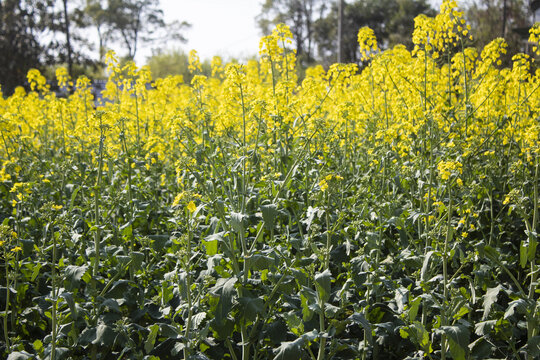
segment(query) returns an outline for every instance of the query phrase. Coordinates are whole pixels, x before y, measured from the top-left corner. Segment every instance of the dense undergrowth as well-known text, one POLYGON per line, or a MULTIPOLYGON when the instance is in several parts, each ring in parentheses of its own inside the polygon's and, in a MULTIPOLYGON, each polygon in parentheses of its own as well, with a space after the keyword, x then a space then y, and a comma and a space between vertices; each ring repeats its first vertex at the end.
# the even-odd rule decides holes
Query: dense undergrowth
MULTIPOLYGON (((537 235, 538 211, 540 75, 531 56, 516 54, 511 68, 501 68, 498 57, 505 52, 505 41, 498 38, 481 51, 467 47, 469 33, 453 1, 445 1, 437 18, 417 17, 413 53, 400 46, 380 52, 369 28, 359 30, 359 43, 366 65, 342 64, 308 69, 305 79, 298 82, 290 31, 282 25, 261 41, 260 61, 224 65, 215 57, 211 78, 198 75, 201 67, 195 52, 191 53, 192 84, 184 84, 181 77, 152 80, 147 67, 119 66, 114 54, 109 54, 109 80, 104 101, 96 107, 88 79, 80 78, 73 87, 64 70, 57 72, 60 85, 74 90, 66 99, 55 96, 37 70, 29 72, 30 93, 19 88, 13 96, 0 99, 0 237, 2 257, 0 265, 1 353, 10 359, 414 359, 531 359, 540 357, 537 235)), ((540 27, 531 28, 531 42, 536 44, 540 27)))

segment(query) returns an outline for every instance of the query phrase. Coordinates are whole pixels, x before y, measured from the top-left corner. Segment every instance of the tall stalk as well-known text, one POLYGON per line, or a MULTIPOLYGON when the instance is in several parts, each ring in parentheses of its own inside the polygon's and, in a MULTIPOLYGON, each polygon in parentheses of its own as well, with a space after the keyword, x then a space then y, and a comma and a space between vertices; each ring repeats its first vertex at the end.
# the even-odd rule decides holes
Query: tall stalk
POLYGON ((94 188, 94 214, 95 218, 94 247, 95 252, 93 272, 94 279, 97 275, 100 262, 100 243, 101 239, 100 218, 100 213, 99 209, 100 205, 100 200, 102 177, 103 164, 104 142, 105 141, 104 128, 102 121, 102 117, 99 116, 100 137, 98 154, 99 158, 98 163, 98 170, 96 184, 94 188))
POLYGON ((5 274, 6 280, 6 297, 3 326, 4 336, 5 339, 7 352, 10 353, 11 351, 9 335, 8 328, 8 317, 10 298, 10 284, 9 263, 7 250, 5 247, 4 250, 5 274))
MULTIPOLYGON (((452 218, 452 205, 453 207, 450 179, 447 183, 447 185, 449 200, 447 220, 447 228, 442 257, 443 257, 443 300, 445 305, 448 304, 448 271, 447 267, 448 257, 448 245, 451 240, 452 234, 452 226, 451 222, 452 218)), ((447 339, 444 333, 441 338, 441 359, 444 360, 446 359, 446 347, 447 339)), ((443 306, 442 310, 442 325, 447 325, 447 321, 446 306, 443 306)))

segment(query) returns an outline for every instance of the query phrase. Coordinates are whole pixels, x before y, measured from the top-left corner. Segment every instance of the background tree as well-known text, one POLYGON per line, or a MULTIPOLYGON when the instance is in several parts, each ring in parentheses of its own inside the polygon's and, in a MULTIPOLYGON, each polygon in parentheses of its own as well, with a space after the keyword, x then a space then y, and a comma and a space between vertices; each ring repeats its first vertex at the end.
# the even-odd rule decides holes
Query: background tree
MULTIPOLYGON (((188 70, 189 60, 189 55, 179 49, 169 50, 165 50, 157 49, 159 50, 154 50, 153 55, 146 61, 151 70, 153 78, 162 78, 171 75, 182 75, 185 84, 190 84, 193 74, 188 70)), ((207 59, 202 62, 202 74, 209 76, 211 75, 211 66, 210 61, 207 59)))
MULTIPOLYGON (((297 53, 301 62, 306 65, 316 60, 328 64, 337 61, 338 38, 338 1, 329 2, 316 0, 266 0, 258 17, 258 25, 264 34, 268 34, 276 23, 282 22, 290 26, 296 42, 297 53)), ((343 2, 342 9, 343 13, 342 26, 342 44, 341 48, 342 62, 359 62, 356 39, 359 27, 368 26, 373 29, 382 47, 392 46, 397 43, 403 43, 410 46, 410 39, 414 26, 414 17, 422 13, 431 15, 435 13, 426 0, 358 0, 343 2)))
POLYGON ((276 24, 281 23, 287 24, 291 29, 294 39, 298 59, 305 63, 311 63, 314 59, 315 22, 322 17, 327 9, 327 1, 315 0, 266 0, 262 6, 261 12, 257 18, 258 25, 264 35, 268 35, 276 24))
POLYGON ((111 39, 110 28, 109 24, 112 22, 109 12, 107 10, 107 5, 105 1, 101 0, 86 0, 84 11, 85 20, 88 25, 95 28, 96 30, 98 41, 98 61, 103 63, 105 52, 106 52, 107 42, 111 39))
POLYGON ((508 45, 508 51, 505 60, 508 63, 513 55, 524 50, 524 46, 526 42, 523 38, 524 34, 528 39, 528 29, 532 25, 528 5, 528 1, 520 0, 474 0, 467 3, 465 10, 467 20, 471 25, 475 43, 478 48, 482 48, 494 39, 498 37, 503 37, 506 41, 508 45))
POLYGON ((38 41, 39 37, 43 32, 41 18, 43 13, 49 11, 52 6, 51 1, 15 0, 4 0, 0 2, 0 55, 0 82, 3 94, 8 95, 12 93, 16 86, 25 84, 27 71, 31 68, 39 66, 42 61, 43 46, 38 41))

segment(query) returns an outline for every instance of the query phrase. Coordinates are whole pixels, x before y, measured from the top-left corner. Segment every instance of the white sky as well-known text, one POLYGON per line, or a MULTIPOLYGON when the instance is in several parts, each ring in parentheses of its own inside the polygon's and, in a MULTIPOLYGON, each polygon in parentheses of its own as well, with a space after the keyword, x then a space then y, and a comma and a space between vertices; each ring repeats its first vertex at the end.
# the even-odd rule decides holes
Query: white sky
MULTIPOLYGON (((215 54, 227 59, 233 57, 241 59, 257 54, 259 40, 261 36, 256 25, 255 17, 259 14, 261 7, 261 0, 159 0, 167 23, 175 20, 191 22, 191 28, 184 33, 189 42, 183 44, 173 43, 170 48, 179 48, 187 52, 194 48, 202 59, 211 59, 215 54)), ((135 60, 142 65, 151 54, 151 46, 140 47, 135 60)))

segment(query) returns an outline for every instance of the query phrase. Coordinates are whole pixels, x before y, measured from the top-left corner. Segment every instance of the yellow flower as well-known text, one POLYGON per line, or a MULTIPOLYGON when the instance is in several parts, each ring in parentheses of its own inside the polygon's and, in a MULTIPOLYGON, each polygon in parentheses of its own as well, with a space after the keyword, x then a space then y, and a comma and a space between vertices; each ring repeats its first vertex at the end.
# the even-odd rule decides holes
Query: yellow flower
POLYGON ((187 206, 187 208, 191 213, 195 212, 197 208, 196 204, 192 201, 190 201, 187 206))
POLYGON ((174 207, 178 206, 181 201, 184 197, 184 192, 180 192, 182 193, 177 194, 174 200, 173 199, 172 207, 174 207))
POLYGON ((63 207, 62 205, 52 205, 52 210, 57 211, 61 210, 63 207))
POLYGON ((20 246, 17 246, 12 249, 10 250, 15 253, 16 253, 23 250, 22 249, 20 246))
POLYGON ((324 192, 325 191, 328 189, 328 185, 327 181, 323 179, 319 183, 320 190, 324 192))

